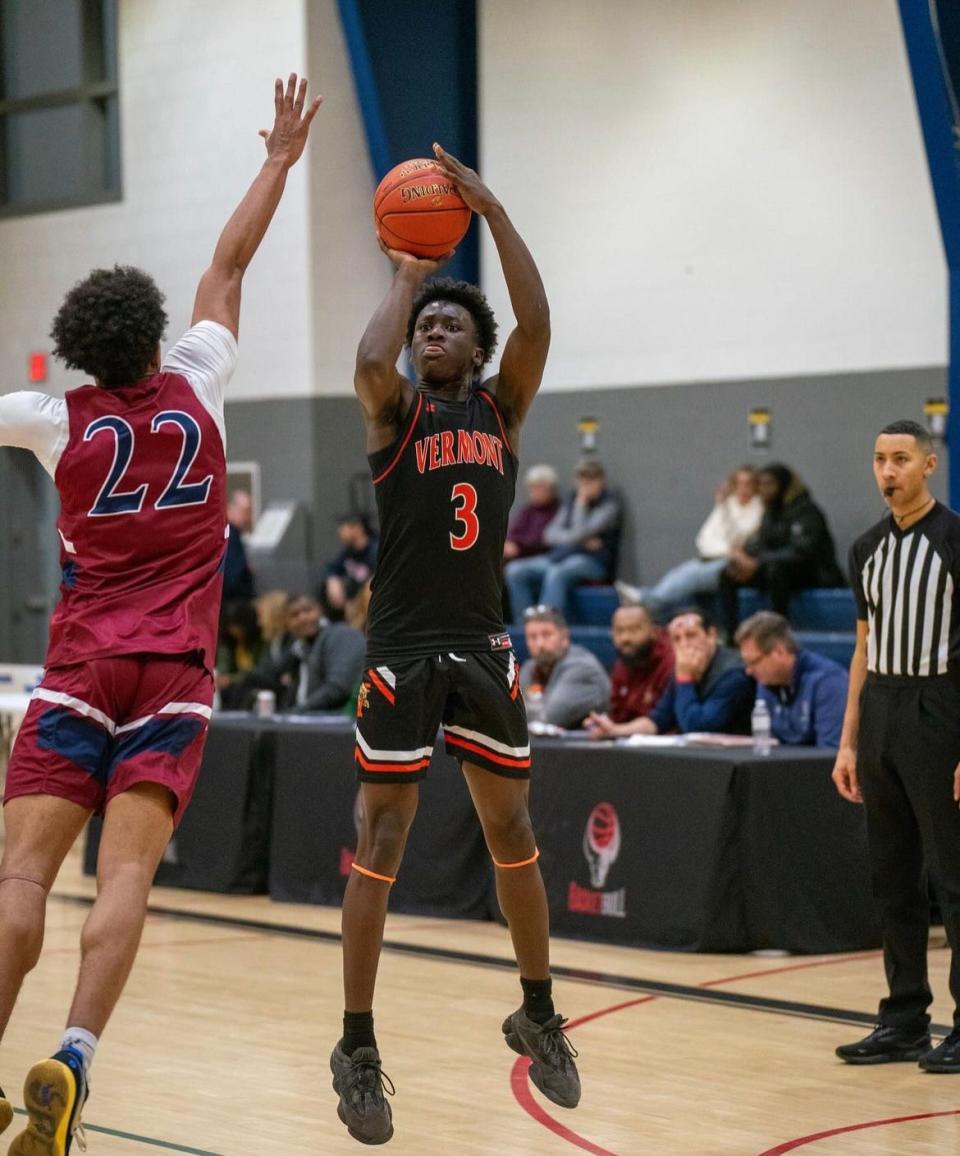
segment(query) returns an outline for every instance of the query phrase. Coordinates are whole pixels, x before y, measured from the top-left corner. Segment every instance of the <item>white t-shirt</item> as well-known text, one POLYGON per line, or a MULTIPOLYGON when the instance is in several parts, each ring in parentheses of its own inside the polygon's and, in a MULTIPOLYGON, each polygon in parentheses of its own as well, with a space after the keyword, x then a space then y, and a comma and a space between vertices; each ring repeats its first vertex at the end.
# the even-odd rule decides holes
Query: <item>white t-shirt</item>
MULTIPOLYGON (((238 348, 236 340, 230 331, 215 321, 204 320, 192 327, 169 352, 163 362, 161 372, 176 372, 188 380, 201 403, 215 421, 225 448, 224 391, 235 369, 238 348)), ((69 439, 69 425, 66 401, 37 392, 21 391, 0 396, 0 445, 24 448, 33 452, 52 478, 69 439)))

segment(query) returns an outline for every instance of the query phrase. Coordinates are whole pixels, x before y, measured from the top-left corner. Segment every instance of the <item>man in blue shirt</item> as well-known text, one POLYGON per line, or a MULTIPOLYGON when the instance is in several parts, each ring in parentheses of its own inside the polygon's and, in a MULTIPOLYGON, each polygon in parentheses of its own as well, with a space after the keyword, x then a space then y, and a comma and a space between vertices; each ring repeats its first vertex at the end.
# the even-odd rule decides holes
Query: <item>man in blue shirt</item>
POLYGON ((839 744, 848 689, 848 673, 834 661, 799 647, 788 623, 780 614, 761 610, 742 623, 735 636, 746 671, 758 681, 758 694, 766 703, 770 711, 773 734, 782 744, 837 748, 839 744))
POLYGON ((718 646, 718 634, 709 617, 698 609, 687 609, 679 612, 670 622, 668 631, 675 655, 674 675, 649 718, 637 721, 636 733, 652 734, 678 732, 686 734, 696 732, 748 734, 755 690, 753 681, 745 672, 740 657, 734 649, 718 646))

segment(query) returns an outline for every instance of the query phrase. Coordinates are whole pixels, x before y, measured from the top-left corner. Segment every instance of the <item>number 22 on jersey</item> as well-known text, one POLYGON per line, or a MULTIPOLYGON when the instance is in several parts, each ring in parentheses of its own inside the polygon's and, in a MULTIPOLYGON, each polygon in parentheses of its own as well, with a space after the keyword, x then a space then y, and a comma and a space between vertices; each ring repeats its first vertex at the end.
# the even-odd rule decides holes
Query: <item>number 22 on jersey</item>
MULTIPOLYGON (((109 472, 87 516, 102 517, 137 513, 142 509, 148 487, 147 482, 124 493, 119 488, 135 453, 135 431, 124 418, 110 414, 91 422, 85 430, 83 440, 87 442, 102 432, 112 433, 114 438, 114 459, 109 472)), ((189 414, 179 410, 168 410, 154 415, 151 424, 151 433, 157 433, 162 425, 178 425, 183 437, 179 458, 161 495, 154 504, 155 509, 205 504, 208 499, 213 477, 212 473, 198 483, 184 484, 184 480, 192 467, 201 447, 202 431, 196 420, 189 414)))
POLYGON ((449 536, 451 549, 458 551, 467 551, 475 545, 479 536, 479 522, 476 511, 477 501, 477 491, 470 483, 458 482, 453 487, 451 497, 453 503, 463 503, 454 510, 455 521, 463 526, 460 533, 451 532, 449 536))

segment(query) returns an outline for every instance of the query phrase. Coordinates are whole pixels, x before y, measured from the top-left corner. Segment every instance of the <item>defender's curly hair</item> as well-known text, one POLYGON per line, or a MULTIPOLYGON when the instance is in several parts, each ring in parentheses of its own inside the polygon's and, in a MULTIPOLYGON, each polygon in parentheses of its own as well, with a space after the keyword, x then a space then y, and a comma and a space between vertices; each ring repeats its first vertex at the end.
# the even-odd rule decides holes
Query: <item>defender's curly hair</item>
POLYGON ((423 284, 412 305, 407 327, 406 344, 411 345, 417 319, 424 306, 435 300, 446 301, 462 306, 471 316, 476 326, 478 343, 484 354, 483 365, 490 361, 497 347, 497 322, 485 296, 478 287, 465 281, 448 278, 438 278, 423 284))
POLYGON ((69 291, 53 321, 50 335, 54 342, 54 352, 70 369, 78 369, 94 377, 106 388, 130 384, 144 375, 157 346, 164 336, 168 318, 163 308, 164 296, 150 276, 136 267, 115 265, 113 269, 96 269, 69 291))

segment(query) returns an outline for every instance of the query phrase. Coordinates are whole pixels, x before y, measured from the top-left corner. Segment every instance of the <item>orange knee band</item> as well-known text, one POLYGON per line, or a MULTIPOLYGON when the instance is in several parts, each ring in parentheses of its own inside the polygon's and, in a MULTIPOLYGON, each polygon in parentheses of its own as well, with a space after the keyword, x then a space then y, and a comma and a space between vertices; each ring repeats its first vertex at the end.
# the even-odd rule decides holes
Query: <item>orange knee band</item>
POLYGON ((362 875, 373 879, 391 884, 396 883, 396 878, 374 872, 361 866, 354 861, 351 866, 353 870, 362 875))
POLYGON ((533 864, 539 858, 540 852, 538 847, 531 857, 521 861, 512 863, 503 863, 499 862, 493 858, 494 865, 498 868, 503 869, 515 869, 524 867, 533 864))

